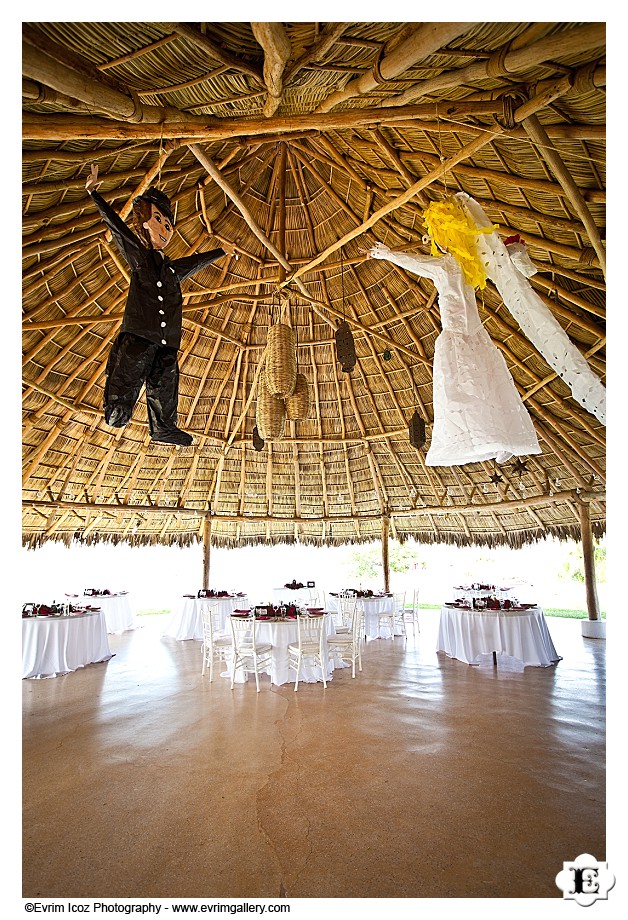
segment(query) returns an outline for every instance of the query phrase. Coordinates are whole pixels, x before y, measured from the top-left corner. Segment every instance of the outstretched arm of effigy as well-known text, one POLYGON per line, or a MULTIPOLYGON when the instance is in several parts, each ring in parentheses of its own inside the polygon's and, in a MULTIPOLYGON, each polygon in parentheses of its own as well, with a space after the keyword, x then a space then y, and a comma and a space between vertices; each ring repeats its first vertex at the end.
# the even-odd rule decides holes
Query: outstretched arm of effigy
POLYGON ((369 250, 368 257, 387 260, 416 275, 434 280, 437 275, 443 271, 443 261, 441 257, 392 251, 382 243, 378 243, 369 250))

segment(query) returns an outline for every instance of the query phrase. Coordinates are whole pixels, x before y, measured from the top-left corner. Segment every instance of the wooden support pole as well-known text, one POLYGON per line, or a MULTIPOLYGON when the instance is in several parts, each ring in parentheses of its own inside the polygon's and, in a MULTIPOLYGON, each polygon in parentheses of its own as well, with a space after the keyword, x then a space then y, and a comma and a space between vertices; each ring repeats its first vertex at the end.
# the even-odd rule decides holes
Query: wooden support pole
POLYGON ((211 516, 208 512, 203 519, 203 536, 202 540, 203 546, 203 563, 202 588, 205 590, 209 589, 210 565, 211 526, 211 516))
POLYGON ((590 506, 588 502, 578 501, 578 507, 580 519, 586 598, 589 621, 601 621, 595 574, 594 549, 590 512, 590 506))
POLYGON ((389 515, 383 515, 381 520, 382 526, 382 535, 381 539, 382 545, 382 558, 384 578, 384 589, 387 594, 390 588, 389 552, 389 544, 388 540, 389 536, 390 520, 389 515))

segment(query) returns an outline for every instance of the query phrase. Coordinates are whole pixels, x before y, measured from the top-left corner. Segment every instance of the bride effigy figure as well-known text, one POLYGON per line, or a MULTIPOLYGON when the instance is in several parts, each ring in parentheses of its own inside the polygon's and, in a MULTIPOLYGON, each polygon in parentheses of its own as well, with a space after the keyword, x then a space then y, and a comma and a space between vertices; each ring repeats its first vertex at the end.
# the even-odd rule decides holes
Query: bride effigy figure
POLYGON ((490 459, 503 463, 512 456, 541 453, 531 421, 502 356, 480 322, 474 290, 484 288, 487 277, 493 281, 507 308, 540 354, 568 386, 574 399, 601 422, 606 423, 606 390, 597 376, 527 280, 537 271, 521 241, 502 241, 480 205, 464 192, 446 200, 432 203, 423 215, 431 242, 431 256, 393 252, 381 243, 369 250, 368 257, 386 259, 421 277, 429 278, 438 290, 442 330, 436 341, 433 368, 434 428, 426 460, 427 465, 455 465, 490 459))
POLYGON ((529 415, 515 386, 505 361, 481 323, 476 302, 475 287, 484 288, 486 281, 475 243, 478 230, 468 219, 456 201, 450 199, 430 206, 424 214, 432 242, 432 255, 412 254, 392 251, 380 242, 370 250, 367 257, 387 260, 418 276, 430 279, 437 289, 442 330, 436 341, 433 362, 433 402, 434 422, 430 447, 426 456, 426 464, 432 466, 460 465, 492 459, 502 463, 514 456, 540 453, 540 447, 529 415))

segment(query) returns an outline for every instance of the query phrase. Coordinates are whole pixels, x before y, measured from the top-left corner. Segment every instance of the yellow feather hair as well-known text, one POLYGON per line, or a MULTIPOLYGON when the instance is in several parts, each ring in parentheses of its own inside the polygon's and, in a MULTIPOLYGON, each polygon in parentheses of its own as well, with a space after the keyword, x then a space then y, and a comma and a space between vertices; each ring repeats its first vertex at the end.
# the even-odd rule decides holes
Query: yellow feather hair
POLYGON ((486 275, 477 250, 476 240, 479 233, 492 233, 496 226, 478 229, 470 215, 452 198, 431 203, 424 213, 424 224, 431 239, 431 255, 442 255, 437 246, 448 251, 461 265, 466 282, 474 288, 484 289, 486 282, 486 275))

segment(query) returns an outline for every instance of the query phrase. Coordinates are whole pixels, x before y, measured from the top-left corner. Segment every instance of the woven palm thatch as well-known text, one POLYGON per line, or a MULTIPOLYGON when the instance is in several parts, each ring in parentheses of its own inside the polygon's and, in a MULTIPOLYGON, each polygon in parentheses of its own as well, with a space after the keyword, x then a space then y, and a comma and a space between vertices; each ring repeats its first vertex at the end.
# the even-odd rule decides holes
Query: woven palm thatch
POLYGON ((585 519, 597 537, 605 532, 605 428, 581 406, 521 330, 489 280, 477 302, 484 328, 502 354, 535 427, 542 453, 526 459, 525 469, 485 462, 456 467, 428 467, 424 461, 433 430, 432 361, 441 323, 434 284, 365 254, 378 240, 395 249, 427 254, 422 216, 430 203, 462 190, 480 203, 503 237, 520 234, 537 268, 531 285, 599 377, 605 380, 605 23, 312 23, 31 22, 23 24, 23 541, 32 548, 46 541, 185 545, 201 540, 209 507, 214 545, 296 542, 327 546, 381 539, 384 521, 392 539, 517 547, 549 535, 578 538, 585 519), (99 166, 100 194, 128 221, 134 198, 155 183, 170 197, 177 221, 168 256, 178 258, 234 242, 238 257, 224 257, 184 283, 178 424, 195 438, 192 448, 176 448, 151 442, 143 396, 125 429, 108 428, 102 414, 105 361, 120 328, 130 273, 84 189, 91 163, 99 166), (283 321, 295 331, 297 363, 312 396, 308 417, 285 421, 283 435, 258 450, 252 444, 269 324, 268 305, 281 296, 283 321), (355 366, 345 374, 337 358, 335 331, 344 319, 354 340, 355 366), (410 444, 408 422, 415 410, 426 421, 426 444, 420 450, 410 444))

